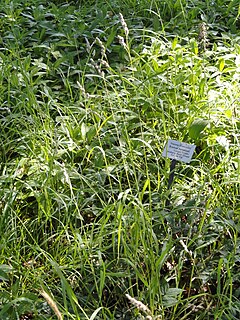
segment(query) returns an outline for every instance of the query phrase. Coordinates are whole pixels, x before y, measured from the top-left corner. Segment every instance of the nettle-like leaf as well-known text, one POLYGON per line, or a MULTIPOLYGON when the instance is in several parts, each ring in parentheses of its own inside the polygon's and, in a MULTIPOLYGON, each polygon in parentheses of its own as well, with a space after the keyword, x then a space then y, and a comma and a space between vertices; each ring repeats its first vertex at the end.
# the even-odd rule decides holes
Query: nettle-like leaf
POLYGON ((197 140, 199 138, 201 133, 209 123, 209 121, 204 119, 195 119, 191 124, 189 128, 189 137, 193 139, 193 140, 197 140))

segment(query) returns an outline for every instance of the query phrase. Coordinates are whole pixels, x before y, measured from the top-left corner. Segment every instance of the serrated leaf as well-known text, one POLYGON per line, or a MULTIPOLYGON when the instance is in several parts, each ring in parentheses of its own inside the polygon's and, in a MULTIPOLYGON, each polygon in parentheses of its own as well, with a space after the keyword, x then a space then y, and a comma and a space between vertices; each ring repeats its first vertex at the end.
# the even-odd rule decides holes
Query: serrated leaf
POLYGON ((201 119, 197 119, 193 121, 189 128, 189 137, 195 140, 197 140, 199 138, 200 134, 209 123, 209 121, 207 120, 201 119))

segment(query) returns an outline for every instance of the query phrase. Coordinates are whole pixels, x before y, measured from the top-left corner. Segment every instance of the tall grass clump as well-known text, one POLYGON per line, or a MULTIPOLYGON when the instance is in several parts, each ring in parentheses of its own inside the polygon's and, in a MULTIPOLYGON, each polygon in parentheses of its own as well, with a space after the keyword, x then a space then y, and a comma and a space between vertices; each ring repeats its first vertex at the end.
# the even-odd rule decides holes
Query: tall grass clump
POLYGON ((239 134, 239 106, 240 50, 237 33, 239 8, 237 1, 126 1, 70 2, 72 1, 12 1, 1 2, 0 79, 0 170, 0 319, 225 319, 239 319, 240 312, 239 269, 239 183, 240 179, 239 134), (167 139, 174 139, 197 145, 191 163, 176 162, 174 183, 169 187, 171 161, 161 155, 167 139))

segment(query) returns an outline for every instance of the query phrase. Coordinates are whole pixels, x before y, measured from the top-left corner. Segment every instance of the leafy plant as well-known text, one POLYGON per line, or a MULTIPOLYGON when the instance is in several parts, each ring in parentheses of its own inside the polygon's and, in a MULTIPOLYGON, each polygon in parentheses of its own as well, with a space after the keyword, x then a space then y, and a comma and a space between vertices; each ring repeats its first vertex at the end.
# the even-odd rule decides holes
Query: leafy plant
POLYGON ((70 319, 213 319, 239 319, 239 179, 240 175, 239 148, 239 47, 237 34, 239 10, 237 1, 105 1, 90 2, 13 0, 1 2, 0 99, 0 156, 1 160, 0 191, 0 315, 5 319, 50 319, 56 317, 70 319), (196 151, 190 164, 176 163, 173 187, 168 189, 170 160, 162 157, 163 146, 169 138, 196 144, 196 151), (170 206, 165 205, 171 197, 170 206))

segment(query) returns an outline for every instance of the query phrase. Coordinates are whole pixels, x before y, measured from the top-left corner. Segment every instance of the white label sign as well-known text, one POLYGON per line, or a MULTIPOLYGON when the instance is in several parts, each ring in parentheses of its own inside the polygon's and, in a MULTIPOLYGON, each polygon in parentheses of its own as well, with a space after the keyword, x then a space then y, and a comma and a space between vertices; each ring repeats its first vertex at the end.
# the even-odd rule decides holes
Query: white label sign
POLYGON ((175 140, 171 140, 170 138, 166 144, 162 154, 163 157, 167 157, 171 159, 179 160, 187 163, 191 161, 194 151, 196 146, 191 144, 186 143, 175 140))

